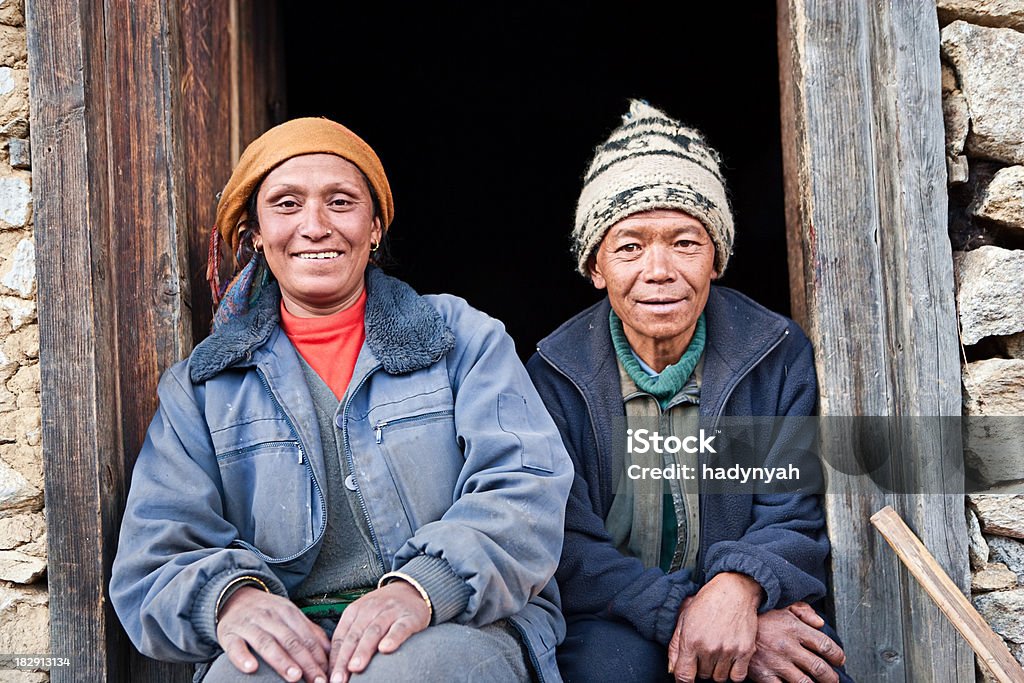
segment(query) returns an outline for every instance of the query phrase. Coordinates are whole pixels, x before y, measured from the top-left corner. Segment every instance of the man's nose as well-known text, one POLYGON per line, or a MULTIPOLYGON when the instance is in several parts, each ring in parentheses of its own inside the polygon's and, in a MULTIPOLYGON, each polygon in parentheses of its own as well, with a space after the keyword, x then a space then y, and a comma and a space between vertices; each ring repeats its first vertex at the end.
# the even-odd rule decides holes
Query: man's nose
POLYGON ((670 281, 673 277, 674 270, 672 267, 672 254, 670 249, 660 245, 653 245, 647 249, 645 254, 644 275, 648 281, 657 282, 670 281))

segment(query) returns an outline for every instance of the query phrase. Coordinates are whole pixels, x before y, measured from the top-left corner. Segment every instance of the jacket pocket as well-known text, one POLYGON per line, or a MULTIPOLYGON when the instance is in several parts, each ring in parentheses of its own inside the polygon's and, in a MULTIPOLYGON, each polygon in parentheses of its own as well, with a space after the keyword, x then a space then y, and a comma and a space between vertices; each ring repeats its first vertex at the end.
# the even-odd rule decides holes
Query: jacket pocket
POLYGON ((394 482, 412 530, 439 519, 451 507, 460 474, 464 464, 464 457, 457 438, 454 421, 454 408, 450 404, 425 407, 416 413, 377 419, 373 424, 376 442, 381 451, 390 475, 394 482))
POLYGON ((281 562, 292 558, 312 545, 312 481, 307 464, 301 461, 299 442, 292 440, 275 440, 250 445, 218 454, 217 459, 223 484, 224 517, 238 529, 239 541, 255 550, 265 560, 281 562))
MULTIPOLYGON (((503 393, 498 395, 498 423, 503 431, 514 436, 519 440, 523 468, 539 470, 551 474, 554 469, 554 460, 551 448, 550 435, 537 428, 538 417, 530 412, 525 396, 503 393)), ((538 410, 545 410, 540 406, 538 410)))

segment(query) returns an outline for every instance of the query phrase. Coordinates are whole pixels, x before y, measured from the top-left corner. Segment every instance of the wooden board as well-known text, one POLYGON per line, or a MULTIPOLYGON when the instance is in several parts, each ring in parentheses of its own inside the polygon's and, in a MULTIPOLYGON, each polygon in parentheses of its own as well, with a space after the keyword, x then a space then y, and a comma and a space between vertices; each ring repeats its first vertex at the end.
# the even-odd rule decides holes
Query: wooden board
MULTIPOLYGON (((894 3, 853 0, 779 0, 779 47, 788 235, 794 310, 815 346, 823 416, 902 416, 882 438, 888 473, 900 494, 875 484, 869 477, 832 470, 825 500, 833 548, 833 592, 837 626, 848 653, 848 670, 855 679, 877 681, 972 681, 971 651, 872 531, 868 521, 872 512, 889 503, 916 527, 945 570, 965 589, 968 581, 962 495, 951 494, 961 477, 959 433, 943 428, 917 429, 912 416, 960 415, 960 381, 950 246, 948 241, 937 19, 933 2, 918 0, 894 3)), ((825 454, 857 456, 857 426, 849 422, 826 436, 825 454)))
POLYGON ((209 293, 205 285, 206 236, 213 221, 217 193, 226 181, 232 164, 232 133, 237 146, 243 120, 248 134, 269 124, 267 106, 257 105, 250 92, 271 63, 277 71, 259 85, 260 98, 280 95, 281 54, 266 47, 278 29, 268 4, 238 0, 234 33, 229 32, 229 4, 220 0, 104 0, 27 0, 33 158, 33 196, 38 279, 43 427, 52 652, 73 658, 73 667, 52 670, 52 681, 190 681, 192 666, 163 664, 141 657, 130 645, 113 612, 106 592, 132 466, 155 408, 159 374, 190 351, 194 341, 205 335, 209 320, 209 293), (239 62, 229 59, 229 34, 264 43, 238 46, 242 61, 263 60, 263 72, 251 65, 243 79, 239 62), (257 113, 230 112, 231 82, 236 83, 237 107, 253 107, 257 113))

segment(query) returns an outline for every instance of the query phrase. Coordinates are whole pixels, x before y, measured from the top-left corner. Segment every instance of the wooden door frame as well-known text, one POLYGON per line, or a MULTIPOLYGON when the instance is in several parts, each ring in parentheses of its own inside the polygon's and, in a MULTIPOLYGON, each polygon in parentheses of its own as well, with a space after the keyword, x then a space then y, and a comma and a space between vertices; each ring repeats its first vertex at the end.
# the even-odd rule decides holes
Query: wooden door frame
POLYGON ((141 657, 129 643, 110 606, 107 589, 131 468, 156 405, 156 385, 161 372, 188 353, 211 319, 205 282, 206 237, 212 225, 217 192, 226 180, 240 148, 280 116, 283 105, 274 2, 242 0, 27 0, 34 216, 37 262, 41 368, 42 435, 49 553, 48 568, 52 652, 72 657, 73 667, 52 669, 52 681, 191 681, 191 668, 163 664, 141 657))
MULTIPOLYGON (((938 25, 934 0, 777 0, 788 253, 790 266, 792 309, 814 344, 822 416, 959 416, 961 412, 959 345, 948 222, 938 25)), ((964 591, 969 584, 963 487, 957 495, 955 481, 963 479, 960 434, 928 429, 904 439, 911 430, 894 430, 891 455, 903 494, 891 493, 868 477, 832 472, 825 501, 833 548, 832 583, 836 621, 848 655, 847 668, 856 681, 974 680, 971 651, 870 525, 868 516, 887 504, 894 506, 964 591)), ((846 448, 841 442, 822 446, 846 448)))
MULTIPOLYGON (((37 259, 52 652, 73 657, 74 668, 53 670, 52 681, 187 681, 187 671, 141 658, 128 642, 109 605, 106 590, 131 468, 155 403, 159 372, 186 354, 210 322, 204 282, 206 238, 217 194, 242 146, 282 115, 283 83, 274 3, 250 0, 27 0, 35 229, 37 259)), ((864 3, 857 0, 777 0, 792 308, 815 344, 824 413, 851 414, 884 406, 902 414, 959 414, 959 363, 948 238, 938 56, 938 28, 933 0, 864 3), (850 383, 850 368, 877 369, 876 382, 850 383), (867 296, 835 284, 846 277, 865 281, 867 296)), ((826 501, 830 520, 844 531, 834 535, 836 610, 854 673, 882 681, 909 680, 930 670, 937 680, 965 680, 973 674, 965 647, 869 528, 867 516, 883 503, 894 503, 963 587, 967 579, 962 497, 903 498, 872 489, 860 480, 840 480, 826 501)), ((926 468, 936 444, 910 444, 910 475, 926 487, 935 475, 926 468)))

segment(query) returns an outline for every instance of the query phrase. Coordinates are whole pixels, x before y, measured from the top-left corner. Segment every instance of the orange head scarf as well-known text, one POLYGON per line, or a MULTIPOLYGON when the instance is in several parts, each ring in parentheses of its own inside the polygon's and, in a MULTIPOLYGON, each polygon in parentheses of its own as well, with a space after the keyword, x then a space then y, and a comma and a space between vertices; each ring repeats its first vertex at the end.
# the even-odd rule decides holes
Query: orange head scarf
MULTIPOLYGON (((246 203, 252 193, 270 171, 288 159, 305 154, 326 153, 338 155, 356 165, 366 176, 379 204, 381 222, 385 234, 393 219, 394 209, 392 193, 382 165, 377 155, 367 143, 345 126, 325 118, 306 117, 291 120, 270 129, 247 146, 220 197, 217 209, 216 223, 211 232, 210 248, 207 278, 210 283, 215 305, 227 294, 220 287, 219 271, 222 243, 226 244, 231 255, 234 270, 238 269, 237 256, 243 225, 248 218, 246 214, 246 203)), ((237 276, 228 288, 240 283, 237 276)))

